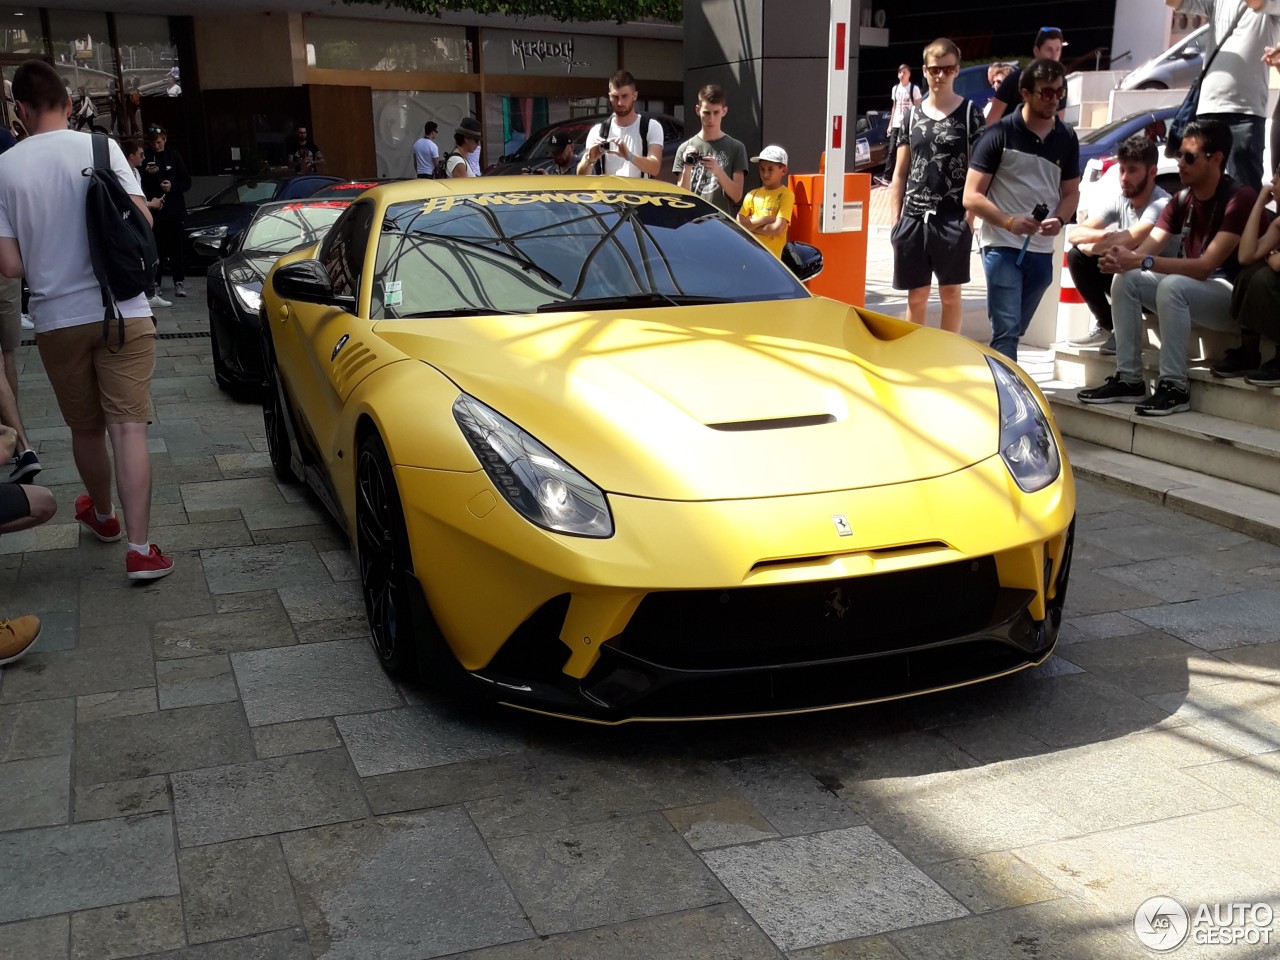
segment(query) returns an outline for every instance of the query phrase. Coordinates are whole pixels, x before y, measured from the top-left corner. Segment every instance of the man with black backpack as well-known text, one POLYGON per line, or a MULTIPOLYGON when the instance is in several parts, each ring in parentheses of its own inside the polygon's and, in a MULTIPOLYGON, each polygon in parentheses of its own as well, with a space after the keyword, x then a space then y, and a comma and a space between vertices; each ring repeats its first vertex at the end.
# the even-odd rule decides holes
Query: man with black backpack
POLYGON ((621 69, 610 78, 608 87, 613 116, 592 128, 588 135, 585 150, 577 168, 578 174, 605 174, 639 178, 657 176, 661 166, 663 142, 662 126, 658 121, 634 111, 638 95, 635 78, 628 72, 621 69))
POLYGON ((20 65, 11 83, 17 111, 30 136, 0 157, 0 273, 9 277, 27 276, 37 347, 64 418, 72 433, 72 453, 87 492, 75 498, 76 520, 100 541, 115 542, 127 531, 126 576, 135 581, 156 579, 172 572, 173 561, 148 539, 151 504, 151 466, 146 429, 151 418, 150 388, 155 362, 155 326, 144 290, 153 267, 154 247, 144 250, 151 218, 132 170, 115 142, 66 129, 71 104, 59 74, 47 63, 32 60, 20 65), (110 199, 98 178, 116 180, 114 195, 128 209, 117 209, 115 218, 96 215, 90 223, 89 202, 100 212, 110 199), (114 456, 116 484, 124 514, 124 531, 113 504, 108 436, 114 456), (109 173, 95 171, 95 140, 100 151, 105 146, 109 173), (105 236, 113 249, 103 250, 105 236), (117 255, 132 249, 130 258, 117 255))

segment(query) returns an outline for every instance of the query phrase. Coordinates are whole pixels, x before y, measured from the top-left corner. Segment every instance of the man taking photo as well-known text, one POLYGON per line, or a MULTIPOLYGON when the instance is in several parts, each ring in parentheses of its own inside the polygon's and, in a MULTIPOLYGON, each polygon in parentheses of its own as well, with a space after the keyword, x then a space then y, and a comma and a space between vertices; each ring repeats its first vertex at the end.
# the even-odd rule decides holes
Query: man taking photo
POLYGON ((607 123, 594 126, 587 136, 586 148, 577 168, 579 174, 597 173, 630 177, 656 177, 660 171, 663 142, 662 128, 658 120, 644 117, 645 131, 641 131, 641 115, 634 110, 638 94, 635 78, 628 72, 622 69, 611 77, 608 84, 609 98, 613 114, 607 123))

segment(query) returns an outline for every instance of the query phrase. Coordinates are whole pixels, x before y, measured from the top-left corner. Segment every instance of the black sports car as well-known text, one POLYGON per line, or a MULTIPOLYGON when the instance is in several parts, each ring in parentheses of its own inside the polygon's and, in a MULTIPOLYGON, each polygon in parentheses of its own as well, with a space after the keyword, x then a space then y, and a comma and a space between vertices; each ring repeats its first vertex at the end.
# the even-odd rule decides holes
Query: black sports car
POLYGON ((259 317, 262 283, 267 273, 279 257, 293 250, 319 241, 350 202, 348 198, 319 198, 269 203, 259 206, 248 227, 232 243, 232 250, 209 269, 207 285, 211 343, 216 381, 225 389, 236 387, 259 387, 264 381, 261 353, 259 317))
POLYGON ((198 270, 207 267, 231 249, 231 245, 251 221, 257 208, 268 202, 307 198, 329 184, 344 183, 341 177, 314 174, 268 177, 236 181, 197 206, 188 208, 183 228, 186 235, 185 255, 187 266, 198 270))

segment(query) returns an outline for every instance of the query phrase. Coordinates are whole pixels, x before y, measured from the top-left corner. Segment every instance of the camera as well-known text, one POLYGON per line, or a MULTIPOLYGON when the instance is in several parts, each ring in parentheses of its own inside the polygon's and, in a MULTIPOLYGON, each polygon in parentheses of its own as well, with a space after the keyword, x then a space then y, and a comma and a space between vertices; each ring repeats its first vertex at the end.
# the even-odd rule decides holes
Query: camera
POLYGON ((688 150, 683 158, 683 163, 686 165, 695 165, 700 163, 703 155, 695 149, 688 150))

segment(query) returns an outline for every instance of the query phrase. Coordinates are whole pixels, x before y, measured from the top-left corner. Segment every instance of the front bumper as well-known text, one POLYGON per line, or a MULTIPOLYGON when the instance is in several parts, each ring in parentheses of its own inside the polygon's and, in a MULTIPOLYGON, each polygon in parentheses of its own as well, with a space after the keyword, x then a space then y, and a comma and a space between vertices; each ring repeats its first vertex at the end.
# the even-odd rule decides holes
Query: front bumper
POLYGON ((474 680, 509 704, 603 722, 752 715, 827 708, 917 694, 1000 676, 1042 662, 1051 652, 1058 633, 1070 562, 1074 491, 1068 466, 1058 481, 1034 495, 1019 491, 998 457, 953 475, 890 487, 745 501, 678 503, 611 497, 617 532, 609 541, 562 537, 539 530, 487 495, 484 475, 397 469, 418 577, 433 613, 459 662, 474 680), (442 512, 450 502, 467 506, 460 522, 446 522, 442 512), (849 517, 854 534, 841 537, 832 521, 837 514, 849 517))

